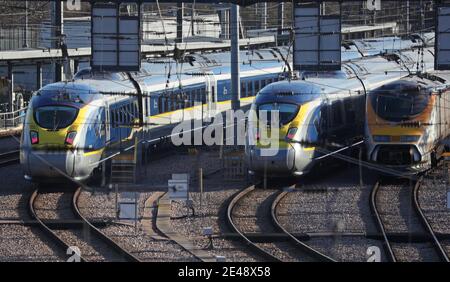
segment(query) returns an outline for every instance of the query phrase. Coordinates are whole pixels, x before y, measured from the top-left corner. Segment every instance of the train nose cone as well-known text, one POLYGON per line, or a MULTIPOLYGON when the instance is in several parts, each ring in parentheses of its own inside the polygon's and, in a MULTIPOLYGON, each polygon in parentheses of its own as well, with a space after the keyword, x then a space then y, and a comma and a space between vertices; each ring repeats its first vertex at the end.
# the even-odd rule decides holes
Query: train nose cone
POLYGON ((74 169, 74 155, 71 151, 57 152, 37 151, 29 150, 27 156, 27 160, 22 164, 27 166, 25 170, 27 175, 33 179, 37 179, 45 181, 51 179, 62 179, 74 176, 73 175, 74 169))
POLYGON ((251 157, 250 170, 260 173, 265 172, 270 174, 277 173, 288 173, 293 171, 295 167, 295 150, 292 146, 288 149, 279 149, 270 151, 263 149, 253 149, 251 153, 251 157))

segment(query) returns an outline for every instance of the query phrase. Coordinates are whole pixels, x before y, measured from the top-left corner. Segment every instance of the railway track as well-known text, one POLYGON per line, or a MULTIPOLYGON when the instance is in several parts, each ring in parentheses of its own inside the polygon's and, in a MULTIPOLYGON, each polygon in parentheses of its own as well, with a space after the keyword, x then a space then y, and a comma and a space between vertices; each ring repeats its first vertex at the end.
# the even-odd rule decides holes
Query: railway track
POLYGON ((418 192, 420 185, 420 181, 397 180, 383 181, 379 180, 375 184, 371 193, 371 206, 379 228, 384 240, 384 246, 389 257, 392 262, 403 261, 442 261, 449 262, 449 259, 432 228, 421 209, 418 200, 418 192))
POLYGON ((246 243, 249 247, 263 259, 269 261, 334 261, 333 259, 311 248, 296 238, 282 227, 279 223, 276 217, 276 209, 280 200, 284 196, 279 189, 265 190, 256 189, 255 186, 251 186, 238 193, 230 202, 227 209, 227 221, 233 231, 239 235, 242 241, 246 243))
POLYGON ((79 249, 79 261, 131 261, 136 262, 140 260, 124 249, 113 240, 104 234, 91 223, 82 216, 77 206, 78 198, 81 192, 81 188, 77 188, 75 192, 64 190, 42 190, 38 188, 32 194, 29 200, 28 207, 29 212, 32 218, 36 220, 43 231, 61 247, 69 256, 74 254, 79 249))
POLYGON ((7 152, 3 153, 0 153, 0 167, 6 166, 14 164, 19 163, 20 157, 19 159, 20 153, 20 151, 18 150, 14 150, 12 151, 7 152))

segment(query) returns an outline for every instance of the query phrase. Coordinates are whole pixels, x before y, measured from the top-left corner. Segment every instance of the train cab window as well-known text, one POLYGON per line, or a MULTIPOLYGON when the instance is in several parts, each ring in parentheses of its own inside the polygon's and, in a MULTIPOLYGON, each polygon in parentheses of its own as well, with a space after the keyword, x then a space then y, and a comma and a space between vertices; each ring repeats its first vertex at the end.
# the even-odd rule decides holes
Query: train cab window
POLYGON ((372 106, 375 112, 382 118, 389 121, 398 122, 403 120, 407 120, 419 114, 424 111, 428 104, 429 96, 429 92, 426 90, 419 87, 414 83, 410 82, 400 81, 400 82, 391 84, 384 87, 382 87, 370 94, 372 106))
POLYGON ((79 110, 73 107, 63 106, 44 106, 36 109, 34 117, 37 124, 43 128, 55 130, 65 128, 72 124, 75 120, 79 110))
POLYGON ((310 121, 307 126, 306 136, 305 141, 309 143, 316 143, 320 141, 321 123, 321 110, 317 109, 313 114, 310 121))
POLYGON ((272 116, 277 110, 279 114, 279 121, 281 125, 284 125, 290 122, 294 119, 297 114, 300 107, 299 106, 295 104, 285 103, 265 103, 267 104, 262 104, 258 105, 258 107, 257 114, 259 119, 259 114, 263 111, 267 111, 267 122, 270 123, 273 117, 272 116))

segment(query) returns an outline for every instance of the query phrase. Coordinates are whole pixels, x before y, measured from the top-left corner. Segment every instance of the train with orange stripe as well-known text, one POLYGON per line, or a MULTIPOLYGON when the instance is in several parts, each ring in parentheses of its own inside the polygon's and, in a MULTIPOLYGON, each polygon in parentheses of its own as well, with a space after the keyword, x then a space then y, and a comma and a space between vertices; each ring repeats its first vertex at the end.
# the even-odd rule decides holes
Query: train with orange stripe
POLYGON ((441 72, 419 75, 412 75, 384 85, 373 90, 368 93, 366 104, 365 139, 368 160, 373 163, 397 170, 402 173, 416 173, 425 171, 436 164, 448 147, 448 140, 450 136, 450 74, 441 72))

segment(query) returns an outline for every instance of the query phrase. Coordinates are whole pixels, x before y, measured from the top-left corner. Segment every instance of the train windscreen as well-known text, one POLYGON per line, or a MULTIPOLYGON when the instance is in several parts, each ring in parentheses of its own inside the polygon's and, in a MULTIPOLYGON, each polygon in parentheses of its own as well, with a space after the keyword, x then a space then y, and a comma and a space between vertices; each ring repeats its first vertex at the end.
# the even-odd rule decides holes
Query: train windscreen
POLYGON ((423 112, 428 104, 429 94, 426 90, 420 88, 415 85, 396 85, 388 87, 383 87, 373 92, 371 96, 371 102, 374 109, 378 116, 388 121, 397 122, 407 120, 423 112))
POLYGON ((272 113, 276 111, 280 112, 279 113, 279 120, 281 125, 284 125, 288 123, 294 119, 299 109, 299 106, 295 104, 285 103, 265 103, 267 104, 262 104, 258 105, 258 109, 257 113, 259 119, 259 116, 262 111, 266 111, 267 113, 267 121, 269 124, 272 119, 272 113))
POLYGON ((48 129, 55 130, 67 127, 73 123, 77 115, 78 111, 75 107, 59 106, 44 106, 36 109, 35 112, 35 120, 38 125, 44 128, 48 129))

